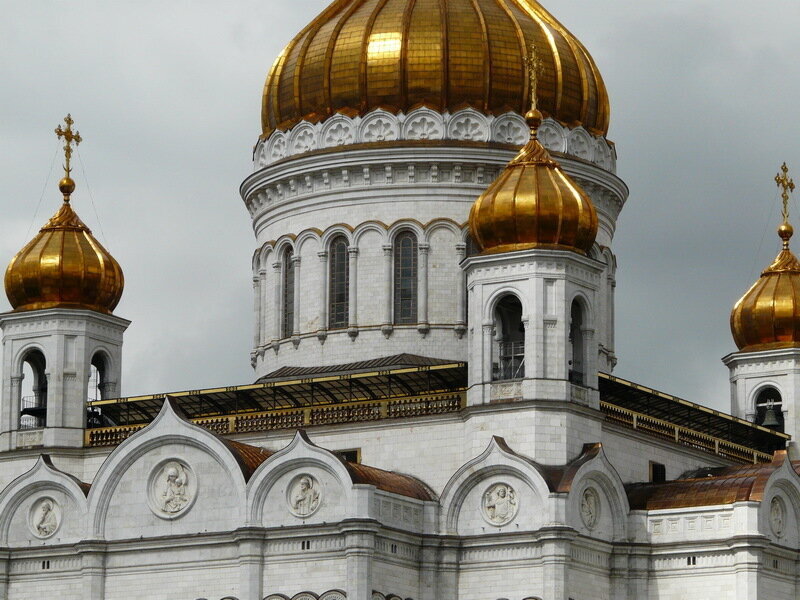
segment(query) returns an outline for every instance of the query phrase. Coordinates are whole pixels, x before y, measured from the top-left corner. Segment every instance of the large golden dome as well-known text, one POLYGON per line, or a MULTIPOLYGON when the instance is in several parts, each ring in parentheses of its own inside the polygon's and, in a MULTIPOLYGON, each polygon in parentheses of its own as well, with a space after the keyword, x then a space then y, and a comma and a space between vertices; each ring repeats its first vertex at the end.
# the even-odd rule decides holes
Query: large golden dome
POLYGON ((265 85, 262 107, 262 129, 265 137, 276 129, 287 129, 301 120, 320 121, 338 112, 361 116, 378 107, 394 113, 409 111, 418 106, 452 112, 467 107, 495 116, 508 111, 525 112, 530 94, 523 60, 534 43, 543 65, 538 95, 540 111, 571 127, 581 125, 593 133, 606 135, 609 123, 609 104, 605 85, 589 53, 575 37, 534 0, 336 0, 290 42, 273 64, 265 85))
POLYGON ((590 198, 583 189, 568 176, 537 139, 537 129, 541 121, 541 112, 532 109, 526 116, 531 129, 531 138, 527 144, 472 206, 469 218, 470 233, 482 252, 493 253, 538 248, 567 249, 587 255, 595 240, 598 227, 598 218, 590 198))
POLYGON ((61 207, 32 240, 12 259, 5 273, 5 290, 14 311, 25 311, 52 308, 82 308, 104 313, 111 313, 120 300, 124 286, 124 278, 120 266, 107 250, 94 238, 90 230, 81 220, 71 207, 69 197, 74 188, 74 182, 68 176, 60 181, 60 188, 64 195, 64 201, 61 207))
POLYGON ((774 261, 736 304, 732 310, 730 320, 732 333, 737 347, 742 351, 754 351, 793 347, 800 347, 800 262, 789 249, 789 243, 793 230, 787 222, 779 227, 779 234, 783 241, 783 248, 774 261))

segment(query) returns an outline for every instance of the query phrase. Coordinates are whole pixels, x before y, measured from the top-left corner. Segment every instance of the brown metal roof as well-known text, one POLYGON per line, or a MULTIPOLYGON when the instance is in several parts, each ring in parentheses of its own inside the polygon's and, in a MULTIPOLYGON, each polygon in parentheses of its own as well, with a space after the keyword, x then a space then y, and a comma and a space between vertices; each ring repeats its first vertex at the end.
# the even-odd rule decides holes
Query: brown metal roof
POLYGON ((395 369, 400 368, 451 364, 457 361, 432 358, 406 353, 394 355, 356 362, 325 366, 298 367, 284 366, 258 379, 256 383, 261 383, 272 380, 288 377, 304 377, 316 375, 340 373, 353 373, 378 369, 395 369))
POLYGON ((351 476, 353 483, 359 483, 373 485, 378 489, 400 495, 425 501, 431 501, 435 499, 434 494, 419 480, 413 477, 364 465, 342 460, 351 476))
POLYGON ((274 453, 263 448, 242 443, 227 439, 221 436, 217 436, 229 449, 239 464, 246 481, 248 481, 257 468, 274 453))
MULTIPOLYGON (((685 474, 681 479, 659 483, 638 483, 625 485, 631 510, 654 510, 729 504, 742 501, 761 501, 766 483, 772 473, 782 465, 787 458, 787 451, 775 451, 772 462, 755 465, 698 469, 685 474)), ((800 469, 800 462, 791 464, 795 470, 800 469)))

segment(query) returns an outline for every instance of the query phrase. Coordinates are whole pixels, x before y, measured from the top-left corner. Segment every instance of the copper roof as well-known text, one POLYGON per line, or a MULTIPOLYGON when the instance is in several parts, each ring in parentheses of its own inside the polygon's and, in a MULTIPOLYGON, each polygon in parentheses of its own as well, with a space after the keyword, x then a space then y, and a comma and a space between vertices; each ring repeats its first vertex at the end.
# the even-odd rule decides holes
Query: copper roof
POLYGON ((229 449, 239 464, 246 482, 248 481, 257 468, 274 453, 263 448, 242 443, 230 440, 220 436, 217 436, 229 449))
POLYGON ((284 366, 258 379, 257 383, 288 377, 294 377, 341 373, 351 373, 379 369, 428 366, 452 364, 458 361, 440 359, 405 353, 349 363, 325 366, 300 367, 284 366))
POLYGON ((56 471, 66 476, 75 482, 81 489, 85 496, 88 496, 89 491, 91 487, 91 484, 83 482, 73 475, 55 467, 49 454, 40 454, 41 459, 51 470, 56 471))
POLYGON ((350 475, 353 483, 357 483, 373 485, 378 489, 388 492, 425 501, 431 501, 435 499, 433 493, 419 480, 411 476, 384 470, 362 464, 342 460, 350 475))
MULTIPOLYGON (((780 467, 787 458, 787 451, 775 451, 772 462, 754 465, 698 469, 685 474, 681 479, 660 483, 638 483, 625 485, 631 510, 654 510, 729 504, 744 501, 761 501, 766 483, 773 472, 780 467)), ((800 468, 800 462, 796 462, 791 464, 796 471, 800 468)))

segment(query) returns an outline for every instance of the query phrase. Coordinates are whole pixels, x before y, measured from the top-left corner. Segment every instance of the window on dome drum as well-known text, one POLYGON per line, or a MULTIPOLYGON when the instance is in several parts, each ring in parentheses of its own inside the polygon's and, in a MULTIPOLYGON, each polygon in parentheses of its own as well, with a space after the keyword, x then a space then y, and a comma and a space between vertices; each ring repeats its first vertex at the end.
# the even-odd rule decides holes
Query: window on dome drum
POLYGON ((522 321, 522 308, 520 300, 516 296, 508 295, 498 301, 495 311, 494 326, 495 335, 493 345, 493 380, 498 381, 525 378, 525 330, 522 321))
POLYGON ((293 252, 292 248, 287 248, 283 255, 282 268, 282 335, 283 339, 292 335, 294 327, 294 297, 295 291, 294 270, 292 262, 293 252))
POLYGON ((772 387, 767 387, 760 391, 756 398, 755 405, 755 424, 775 430, 780 432, 784 432, 784 415, 782 409, 782 399, 778 390, 772 387))
POLYGON ((415 234, 409 231, 404 231, 395 237, 394 246, 394 324, 413 324, 417 322, 418 250, 417 240, 415 234))
POLYGON ((336 236, 330 244, 329 261, 329 329, 347 327, 349 310, 349 279, 348 244, 345 236, 336 236))
POLYGON ((40 428, 46 426, 47 402, 47 396, 46 359, 40 350, 31 350, 23 360, 22 378, 20 394, 20 407, 19 429, 31 429, 40 428))
POLYGON ((569 381, 578 385, 584 385, 585 381, 585 366, 584 362, 585 344, 583 330, 583 310, 578 300, 574 300, 571 307, 571 314, 569 334, 569 341, 571 348, 571 359, 569 363, 569 381))
POLYGON ((666 469, 665 465, 654 461, 650 461, 649 464, 650 478, 650 482, 657 483, 662 483, 666 481, 666 469))

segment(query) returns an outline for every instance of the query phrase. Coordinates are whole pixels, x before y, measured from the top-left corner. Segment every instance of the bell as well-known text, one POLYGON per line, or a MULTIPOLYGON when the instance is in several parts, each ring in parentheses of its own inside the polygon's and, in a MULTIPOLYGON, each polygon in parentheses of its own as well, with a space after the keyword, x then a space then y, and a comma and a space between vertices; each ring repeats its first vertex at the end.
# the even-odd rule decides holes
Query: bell
POLYGON ((775 409, 771 403, 767 408, 764 419, 761 425, 764 427, 774 429, 780 426, 780 424, 775 413, 775 409))

